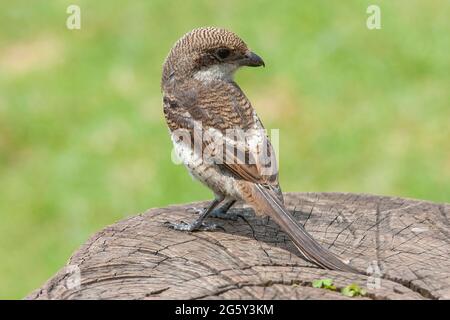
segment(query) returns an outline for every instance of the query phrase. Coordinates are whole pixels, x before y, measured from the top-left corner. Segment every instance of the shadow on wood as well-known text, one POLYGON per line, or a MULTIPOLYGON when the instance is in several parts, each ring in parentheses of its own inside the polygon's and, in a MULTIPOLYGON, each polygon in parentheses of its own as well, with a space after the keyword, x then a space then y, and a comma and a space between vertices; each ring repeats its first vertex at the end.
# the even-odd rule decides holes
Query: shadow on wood
POLYGON ((39 289, 30 294, 26 299, 347 299, 341 293, 312 287, 313 279, 332 278, 338 290, 354 282, 367 290, 367 295, 360 299, 450 299, 450 228, 449 223, 450 205, 407 199, 366 195, 335 193, 286 193, 286 206, 318 241, 368 275, 358 275, 320 269, 298 257, 298 252, 290 240, 269 219, 256 217, 250 209, 238 205, 231 211, 237 214, 237 221, 213 219, 224 228, 213 232, 185 233, 168 229, 163 222, 180 220, 189 221, 196 217, 187 208, 205 206, 206 202, 150 210, 143 214, 128 218, 104 229, 93 236, 71 257, 67 265, 39 289))

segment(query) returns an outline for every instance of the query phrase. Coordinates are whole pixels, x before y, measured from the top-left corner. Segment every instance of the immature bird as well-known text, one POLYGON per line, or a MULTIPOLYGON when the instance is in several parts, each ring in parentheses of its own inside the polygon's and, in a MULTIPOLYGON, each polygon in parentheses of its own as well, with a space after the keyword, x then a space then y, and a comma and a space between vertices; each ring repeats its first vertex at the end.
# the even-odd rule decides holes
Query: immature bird
POLYGON ((252 207, 257 214, 270 216, 289 236, 306 259, 323 268, 352 272, 358 272, 329 251, 320 246, 291 215, 285 207, 278 179, 278 172, 272 147, 265 133, 262 123, 245 95, 233 79, 234 72, 242 66, 265 66, 262 58, 252 52, 236 34, 221 28, 207 27, 193 30, 177 41, 170 51, 163 66, 162 83, 164 113, 176 152, 193 177, 199 180, 214 192, 215 198, 193 223, 168 223, 173 229, 192 231, 209 227, 203 221, 221 202, 225 203, 219 212, 225 213, 236 201, 243 201, 252 207), (246 139, 240 139, 238 135, 244 135, 246 139))

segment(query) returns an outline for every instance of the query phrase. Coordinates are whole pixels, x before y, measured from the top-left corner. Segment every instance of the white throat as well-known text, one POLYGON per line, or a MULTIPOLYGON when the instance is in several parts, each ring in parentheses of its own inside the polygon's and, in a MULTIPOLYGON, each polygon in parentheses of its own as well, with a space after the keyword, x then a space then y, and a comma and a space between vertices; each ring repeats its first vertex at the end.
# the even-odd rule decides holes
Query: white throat
POLYGON ((218 65, 213 65, 207 68, 204 68, 198 71, 194 74, 194 78, 198 80, 203 82, 207 82, 215 80, 232 81, 233 79, 234 73, 237 69, 236 65, 230 64, 216 64, 218 65))

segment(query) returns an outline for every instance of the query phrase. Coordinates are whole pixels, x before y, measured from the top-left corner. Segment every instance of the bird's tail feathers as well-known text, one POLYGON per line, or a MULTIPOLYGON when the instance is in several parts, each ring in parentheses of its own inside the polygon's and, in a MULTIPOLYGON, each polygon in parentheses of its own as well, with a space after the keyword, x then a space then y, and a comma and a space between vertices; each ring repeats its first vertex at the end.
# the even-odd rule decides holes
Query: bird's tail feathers
POLYGON ((313 239, 311 235, 307 233, 303 226, 298 223, 274 194, 269 190, 259 184, 255 184, 255 196, 259 199, 258 204, 263 206, 264 213, 268 214, 288 235, 294 243, 303 256, 308 260, 323 268, 328 269, 355 273, 359 273, 359 271, 342 261, 334 254, 321 246, 317 241, 313 239))

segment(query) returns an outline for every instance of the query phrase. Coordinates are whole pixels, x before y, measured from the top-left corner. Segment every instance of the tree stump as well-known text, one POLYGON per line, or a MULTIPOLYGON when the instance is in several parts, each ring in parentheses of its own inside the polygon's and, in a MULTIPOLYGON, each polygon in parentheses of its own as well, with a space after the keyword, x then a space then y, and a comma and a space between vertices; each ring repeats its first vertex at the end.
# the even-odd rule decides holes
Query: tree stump
POLYGON ((359 194, 333 193, 287 193, 285 197, 287 207, 294 215, 319 242, 366 274, 358 275, 320 269, 300 258, 297 250, 287 236, 270 219, 257 217, 249 207, 238 205, 230 210, 237 215, 237 220, 209 219, 223 226, 223 230, 188 233, 168 229, 163 222, 195 219, 195 214, 189 208, 206 206, 205 202, 154 209, 118 222, 96 233, 70 258, 67 265, 41 287, 29 295, 26 299, 350 299, 340 293, 339 289, 354 283, 367 290, 367 295, 352 299, 450 299, 450 228, 449 224, 450 204, 439 204, 417 200, 359 194), (331 277, 338 290, 333 291, 312 287, 312 281, 331 277))

